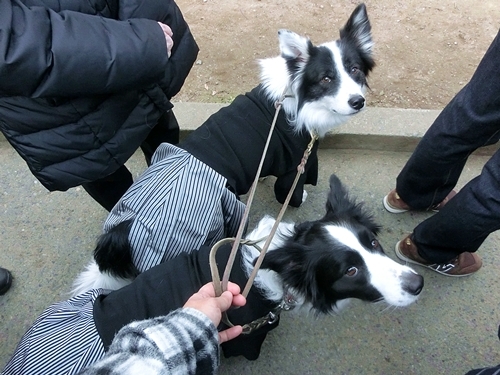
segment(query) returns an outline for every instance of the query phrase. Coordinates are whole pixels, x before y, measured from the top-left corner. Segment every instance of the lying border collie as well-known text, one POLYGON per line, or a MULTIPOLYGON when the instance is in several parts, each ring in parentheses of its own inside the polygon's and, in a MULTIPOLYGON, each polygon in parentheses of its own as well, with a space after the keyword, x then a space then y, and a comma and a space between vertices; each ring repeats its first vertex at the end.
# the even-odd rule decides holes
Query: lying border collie
MULTIPOLYGON (((272 312, 283 302, 293 301, 293 306, 310 308, 316 314, 327 314, 344 307, 350 298, 371 302, 384 302, 393 306, 406 306, 416 301, 423 286, 423 278, 407 266, 399 264, 386 256, 376 237, 379 227, 363 207, 351 198, 336 176, 330 176, 330 188, 324 218, 299 224, 280 223, 243 308, 228 310, 228 318, 234 324, 247 324, 272 312)), ((165 315, 184 304, 187 299, 203 285, 212 280, 208 261, 211 248, 205 246, 189 254, 182 254, 141 274, 129 285, 107 294, 102 290, 92 290, 47 309, 24 336, 6 370, 8 374, 30 373, 30 366, 36 366, 36 373, 55 374, 63 366, 76 370, 89 365, 100 358, 118 330, 129 322, 165 315), (35 358, 45 358, 43 363, 35 358)), ((258 358, 262 344, 268 332, 278 326, 277 318, 272 324, 267 324, 246 335, 242 335, 221 345, 226 357, 242 355, 251 360, 258 358)), ((259 252, 254 248, 243 245, 238 253, 229 279, 244 288, 259 252)), ((265 216, 247 238, 256 241, 269 234, 275 220, 265 216)), ((216 255, 219 272, 223 272, 232 246, 228 244, 220 247, 216 255)), ((219 329, 228 328, 222 324, 219 329)))
MULTIPOLYGON (((104 231, 94 252, 94 258, 99 267, 93 264, 75 281, 73 293, 79 293, 97 287, 116 289, 146 270, 162 262, 205 245, 211 246, 222 238, 235 236, 245 207, 238 199, 239 194, 246 194, 254 180, 275 112, 275 101, 283 103, 263 166, 261 177, 272 175, 277 177, 274 189, 277 200, 283 203, 291 187, 304 151, 311 139, 310 132, 322 136, 361 110, 365 104, 366 78, 373 67, 371 28, 364 4, 357 6, 340 32, 339 40, 315 46, 306 38, 286 30, 279 31, 281 56, 260 61, 262 81, 260 85, 247 94, 239 96, 227 107, 214 114, 177 147, 163 143, 157 150, 150 166, 125 194, 110 213, 104 225, 104 231)), ((316 184, 318 172, 317 141, 289 204, 298 207, 304 199, 304 183, 316 184)))

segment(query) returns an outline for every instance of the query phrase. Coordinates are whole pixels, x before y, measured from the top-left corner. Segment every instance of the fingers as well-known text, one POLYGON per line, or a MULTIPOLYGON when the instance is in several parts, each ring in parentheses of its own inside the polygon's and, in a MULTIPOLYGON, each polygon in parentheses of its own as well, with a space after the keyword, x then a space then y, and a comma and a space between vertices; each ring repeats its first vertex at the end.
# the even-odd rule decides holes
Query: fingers
MULTIPOLYGON (((200 288, 199 293, 203 294, 204 296, 211 297, 215 297, 215 291, 214 286, 212 282, 209 282, 200 288)), ((239 285, 232 282, 228 282, 228 286, 227 291, 232 292, 230 293, 234 296, 238 296, 240 293, 240 289, 239 285)))
POLYGON ((241 334, 242 332, 242 327, 238 325, 239 326, 234 326, 223 331, 219 332, 219 343, 223 343, 230 340, 235 338, 241 334))
POLYGON ((158 22, 158 23, 162 29, 164 33, 165 34, 171 37, 173 36, 173 33, 170 27, 167 25, 160 22, 158 22))
POLYGON ((240 307, 246 305, 246 298, 240 294, 240 288, 237 284, 230 282, 228 284, 228 290, 222 293, 221 297, 215 297, 215 292, 213 284, 211 282, 204 285, 195 295, 199 296, 198 298, 213 298, 217 306, 222 312, 226 311, 229 307, 234 306, 240 307))
MULTIPOLYGON (((222 313, 232 306, 244 306, 246 303, 246 298, 240 294, 240 287, 236 284, 228 281, 228 290, 222 293, 220 297, 216 298, 217 305, 221 310, 222 313)), ((208 283, 201 288, 199 292, 211 297, 215 297, 215 293, 213 283, 208 283)))
MULTIPOLYGON (((243 306, 246 302, 246 298, 240 294, 240 288, 237 284, 230 282, 228 284, 228 290, 224 291, 219 297, 215 297, 215 291, 213 283, 211 282, 201 287, 199 291, 189 298, 183 307, 189 307, 197 309, 203 313, 213 322, 215 326, 219 325, 223 312, 227 311, 232 306, 243 306)), ((235 326, 223 331, 219 333, 219 338, 221 343, 225 342, 234 338, 241 334, 242 330, 241 326, 235 326)))
POLYGON ((215 297, 215 291, 214 286, 212 282, 210 282, 202 286, 198 292, 204 296, 209 297, 215 297))
POLYGON ((168 58, 169 56, 170 58, 173 45, 173 38, 172 40, 173 33, 170 27, 167 25, 160 22, 158 22, 158 23, 162 29, 166 42, 167 52, 168 58))
POLYGON ((235 296, 234 296, 232 300, 232 305, 235 306, 240 307, 245 305, 246 303, 246 299, 243 295, 239 294, 235 296))
POLYGON ((227 291, 224 291, 220 297, 216 297, 215 300, 217 304, 217 307, 223 312, 229 309, 231 306, 233 302, 233 296, 231 292, 227 291))
POLYGON ((228 283, 227 290, 231 292, 232 294, 236 296, 236 295, 240 294, 240 288, 238 284, 233 283, 229 281, 228 283))
POLYGON ((245 305, 246 303, 246 298, 242 295, 240 294, 241 292, 239 285, 231 282, 228 282, 228 291, 231 292, 233 296, 232 301, 232 305, 240 307, 245 305))

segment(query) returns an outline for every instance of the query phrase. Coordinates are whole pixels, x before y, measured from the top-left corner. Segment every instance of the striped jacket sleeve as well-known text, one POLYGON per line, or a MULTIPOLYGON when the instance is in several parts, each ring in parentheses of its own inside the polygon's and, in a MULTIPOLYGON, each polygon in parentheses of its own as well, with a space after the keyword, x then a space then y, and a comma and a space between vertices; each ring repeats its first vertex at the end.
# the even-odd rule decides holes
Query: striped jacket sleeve
POLYGON ((137 375, 141 374, 160 375, 172 374, 176 375, 193 374, 216 374, 219 363, 219 346, 217 329, 205 315, 197 310, 190 308, 182 308, 174 311, 166 316, 131 323, 121 329, 115 337, 106 355, 99 361, 83 371, 79 375, 95 375, 99 374, 118 375, 137 375))

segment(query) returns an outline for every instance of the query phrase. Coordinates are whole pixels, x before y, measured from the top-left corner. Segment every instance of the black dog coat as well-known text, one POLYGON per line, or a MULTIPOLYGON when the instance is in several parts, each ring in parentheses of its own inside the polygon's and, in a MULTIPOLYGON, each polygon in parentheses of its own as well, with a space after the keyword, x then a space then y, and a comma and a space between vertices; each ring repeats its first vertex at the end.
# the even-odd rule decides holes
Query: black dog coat
MULTIPOLYGON (((178 145, 227 179, 230 189, 238 195, 246 194, 253 183, 276 110, 275 106, 265 95, 264 88, 260 84, 250 92, 237 96, 230 105, 221 109, 210 117, 197 129, 178 145)), ((282 109, 278 117, 260 177, 271 176, 276 176, 277 180, 274 187, 276 199, 282 204, 287 196, 297 173, 297 167, 301 161, 305 150, 311 139, 310 134, 304 131, 298 132, 289 124, 282 109)), ((290 202, 291 206, 298 207, 302 202, 304 184, 316 185, 318 176, 318 160, 317 155, 318 141, 314 146, 305 168, 305 172, 301 176, 290 202)))
MULTIPOLYGON (((146 319, 167 314, 171 311, 183 306, 189 297, 196 292, 206 283, 212 281, 209 265, 209 259, 210 247, 204 246, 199 251, 195 251, 190 254, 182 254, 175 258, 159 265, 138 276, 133 283, 108 295, 100 295, 94 303, 93 311, 95 326, 107 350, 114 336, 120 328, 133 321, 146 319)), ((221 344, 225 357, 242 355, 251 361, 258 358, 262 344, 268 332, 277 327, 278 321, 274 324, 265 326, 248 335, 241 335, 235 339, 221 344)), ((276 304, 264 299, 257 288, 252 288, 247 297, 247 302, 245 306, 237 309, 229 309, 228 314, 229 320, 234 324, 245 324, 264 316, 276 308, 276 304)), ((241 251, 238 251, 229 280, 236 283, 243 289, 247 281, 247 277, 241 267, 241 251)), ((217 253, 217 262, 219 273, 223 274, 232 245, 226 245, 220 247, 217 253)), ((223 323, 218 330, 227 328, 223 323)))

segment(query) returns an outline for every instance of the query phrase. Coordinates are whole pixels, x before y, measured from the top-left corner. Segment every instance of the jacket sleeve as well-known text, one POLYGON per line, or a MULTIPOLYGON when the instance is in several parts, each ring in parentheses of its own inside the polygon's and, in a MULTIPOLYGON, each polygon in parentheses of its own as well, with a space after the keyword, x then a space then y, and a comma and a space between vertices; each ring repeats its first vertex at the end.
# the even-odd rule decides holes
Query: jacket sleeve
POLYGON ((122 21, 66 10, 57 12, 45 7, 27 7, 18 0, 0 0, 0 96, 58 97, 87 96, 117 92, 130 89, 144 88, 163 78, 168 60, 165 37, 157 22, 146 19, 131 19, 122 21))
POLYGON ((166 316, 131 323, 121 329, 115 337, 106 355, 102 359, 79 374, 82 375, 96 375, 100 374, 117 375, 138 375, 147 374, 151 375, 170 374, 174 375, 201 374, 216 374, 219 363, 219 354, 218 333, 216 328, 213 324, 203 313, 191 308, 182 308, 174 311, 166 316))

